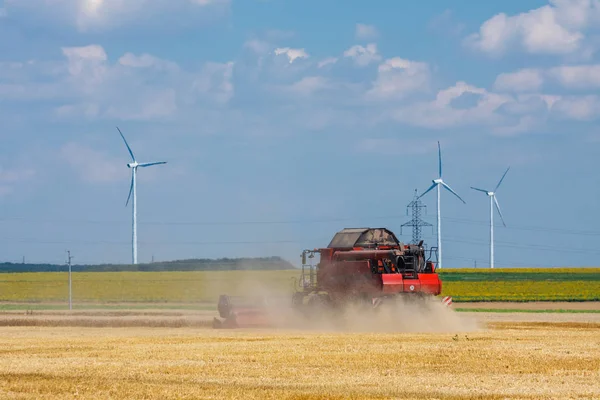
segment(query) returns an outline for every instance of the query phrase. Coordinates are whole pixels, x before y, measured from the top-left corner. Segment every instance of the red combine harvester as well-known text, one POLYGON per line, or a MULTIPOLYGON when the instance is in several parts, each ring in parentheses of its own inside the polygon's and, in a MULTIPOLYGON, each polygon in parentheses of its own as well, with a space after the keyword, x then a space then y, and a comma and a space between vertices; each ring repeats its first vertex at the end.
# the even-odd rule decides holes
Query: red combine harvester
MULTIPOLYGON (((430 258, 435 248, 430 249, 429 258, 426 259, 426 252, 421 243, 417 244, 404 244, 397 239, 393 232, 384 228, 351 228, 342 230, 336 234, 326 248, 303 251, 301 277, 295 286, 296 290, 288 301, 290 307, 306 317, 326 311, 334 314, 350 304, 376 309, 386 301, 393 301, 400 297, 407 299, 421 299, 427 296, 436 296, 440 294, 442 284, 435 270, 434 262, 430 258), (316 267, 312 262, 317 254, 321 257, 316 267)), ((222 320, 214 319, 214 328, 258 326, 269 326, 270 303, 268 298, 257 297, 252 299, 232 298, 223 294, 219 299, 218 310, 222 320)), ((282 304, 281 299, 273 299, 272 303, 280 308, 282 304)))

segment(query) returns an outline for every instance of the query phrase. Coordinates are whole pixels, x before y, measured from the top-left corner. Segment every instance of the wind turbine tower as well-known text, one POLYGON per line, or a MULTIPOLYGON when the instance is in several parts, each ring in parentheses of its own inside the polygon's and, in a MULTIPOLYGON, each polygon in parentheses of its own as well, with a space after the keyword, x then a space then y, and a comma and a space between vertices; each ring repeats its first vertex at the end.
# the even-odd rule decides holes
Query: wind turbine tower
POLYGON ((441 209, 440 205, 441 193, 441 187, 445 188, 465 204, 467 203, 447 184, 443 181, 442 176, 442 166, 441 149, 439 141, 438 142, 439 173, 439 178, 432 180, 432 185, 422 194, 417 198, 419 199, 432 190, 432 189, 437 188, 437 234, 438 260, 438 268, 442 269, 442 255, 441 232, 441 209))
POLYGON ((494 213, 493 209, 495 205, 504 226, 506 226, 503 216, 500 209, 499 204, 496 197, 496 193, 501 184, 510 168, 509 166, 493 191, 484 190, 479 188, 471 187, 474 190, 479 191, 485 193, 489 197, 490 201, 490 249, 489 253, 490 261, 490 268, 494 269, 494 213))
POLYGON ((137 170, 139 167, 143 168, 155 165, 166 164, 165 161, 144 163, 138 163, 132 151, 120 129, 116 127, 124 141, 133 162, 127 164, 127 167, 132 170, 132 176, 130 189, 126 204, 126 207, 132 198, 132 264, 137 264, 137 180, 136 182, 137 174, 137 170))

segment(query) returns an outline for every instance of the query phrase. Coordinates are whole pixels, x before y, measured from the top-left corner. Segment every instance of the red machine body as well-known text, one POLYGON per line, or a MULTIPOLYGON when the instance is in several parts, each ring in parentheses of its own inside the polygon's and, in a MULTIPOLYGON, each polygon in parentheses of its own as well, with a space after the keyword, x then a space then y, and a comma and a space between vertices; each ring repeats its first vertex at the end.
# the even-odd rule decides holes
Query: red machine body
MULTIPOLYGON (((338 232, 327 247, 305 252, 309 254, 320 253, 320 261, 316 267, 316 279, 307 286, 308 291, 326 292, 333 302, 344 301, 350 298, 374 298, 400 294, 416 294, 437 295, 441 293, 441 283, 432 261, 426 261, 422 243, 406 245, 400 242, 390 230, 383 228, 349 228, 338 232)), ((311 268, 309 276, 314 275, 311 268)))

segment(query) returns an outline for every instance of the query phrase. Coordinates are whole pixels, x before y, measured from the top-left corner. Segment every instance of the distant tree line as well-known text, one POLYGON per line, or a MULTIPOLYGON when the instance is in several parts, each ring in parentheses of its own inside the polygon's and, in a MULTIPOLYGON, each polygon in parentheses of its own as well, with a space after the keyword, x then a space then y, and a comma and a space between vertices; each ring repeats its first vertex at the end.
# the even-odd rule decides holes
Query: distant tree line
MULTIPOLYGON (((263 258, 231 258, 209 259, 193 259, 146 263, 134 265, 107 264, 93 265, 72 265, 72 271, 77 272, 108 272, 131 271, 145 271, 149 272, 160 271, 216 271, 239 270, 287 270, 296 268, 291 263, 279 257, 267 257, 263 258)), ((29 272, 51 272, 66 271, 68 267, 64 264, 52 264, 0 263, 0 273, 29 272)))

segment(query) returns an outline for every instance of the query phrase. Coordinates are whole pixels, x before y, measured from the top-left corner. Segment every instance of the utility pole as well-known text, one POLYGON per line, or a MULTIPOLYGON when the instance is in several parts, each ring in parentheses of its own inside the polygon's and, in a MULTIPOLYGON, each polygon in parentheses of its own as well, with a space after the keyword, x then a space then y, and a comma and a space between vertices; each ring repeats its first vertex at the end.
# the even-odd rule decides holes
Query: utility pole
POLYGON ((402 228, 407 227, 412 227, 412 243, 416 244, 420 242, 422 235, 421 235, 423 227, 432 227, 433 225, 421 219, 422 211, 420 210, 425 209, 426 213, 426 206, 418 198, 418 193, 416 188, 414 198, 408 205, 407 208, 407 216, 410 208, 412 217, 410 221, 401 225, 401 235, 402 233, 402 228))
POLYGON ((68 262, 69 282, 69 310, 72 310, 72 265, 71 261, 73 257, 71 255, 70 251, 67 251, 68 255, 67 264, 68 262))

